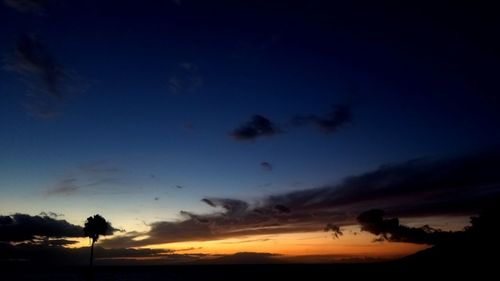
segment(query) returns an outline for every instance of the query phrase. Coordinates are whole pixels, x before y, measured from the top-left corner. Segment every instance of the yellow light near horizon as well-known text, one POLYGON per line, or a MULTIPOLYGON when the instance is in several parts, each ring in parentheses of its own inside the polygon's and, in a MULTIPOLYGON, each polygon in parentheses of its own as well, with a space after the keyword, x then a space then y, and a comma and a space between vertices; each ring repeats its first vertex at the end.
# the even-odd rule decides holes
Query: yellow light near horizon
POLYGON ((293 233, 285 234, 259 235, 208 241, 200 241, 182 242, 152 245, 142 248, 165 249, 169 249, 181 253, 190 254, 199 253, 215 255, 222 255, 233 254, 239 252, 261 252, 277 254, 285 256, 324 255, 334 255, 350 257, 383 257, 385 258, 405 256, 426 248, 427 246, 408 243, 378 242, 373 242, 374 236, 365 232, 358 233, 358 227, 344 227, 345 234, 338 239, 333 239, 330 233, 322 232, 293 233))
POLYGON ((73 248, 88 247, 91 245, 90 238, 86 237, 81 237, 83 238, 72 238, 69 240, 76 241, 77 241, 77 243, 65 246, 68 248, 73 248))

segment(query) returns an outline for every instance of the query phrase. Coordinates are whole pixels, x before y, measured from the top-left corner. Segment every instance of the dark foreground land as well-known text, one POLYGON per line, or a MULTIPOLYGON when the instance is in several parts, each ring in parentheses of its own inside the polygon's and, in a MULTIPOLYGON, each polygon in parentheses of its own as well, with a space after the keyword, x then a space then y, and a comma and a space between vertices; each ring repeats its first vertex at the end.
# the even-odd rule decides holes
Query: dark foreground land
POLYGON ((397 261, 393 262, 358 264, 285 264, 263 265, 180 265, 158 266, 99 266, 94 268, 91 273, 87 267, 30 267, 26 268, 18 267, 3 268, 0 280, 6 281, 15 280, 45 280, 49 281, 93 280, 97 281, 112 280, 198 280, 203 281, 218 280, 251 280, 255 281, 266 280, 333 280, 339 278, 348 278, 352 280, 366 279, 373 280, 409 280, 427 278, 449 280, 456 278, 462 280, 467 277, 476 280, 487 280, 494 276, 491 265, 468 264, 442 266, 439 262, 430 266, 421 266, 397 261))
MULTIPOLYGON (((227 260, 221 264, 194 264, 160 265, 96 266, 91 269, 87 266, 44 266, 38 263, 23 264, 19 263, 0 263, 0 281, 22 280, 33 281, 80 281, 92 280, 96 281, 115 280, 127 281, 150 280, 193 280, 200 281, 245 280, 260 281, 267 280, 280 281, 299 280, 303 281, 334 280, 391 280, 496 280, 500 264, 498 260, 499 244, 490 242, 486 243, 453 243, 432 247, 414 254, 397 260, 380 262, 364 263, 303 264, 288 263, 266 264, 227 264, 227 260)), ((457 240, 461 242, 466 240, 457 240)))

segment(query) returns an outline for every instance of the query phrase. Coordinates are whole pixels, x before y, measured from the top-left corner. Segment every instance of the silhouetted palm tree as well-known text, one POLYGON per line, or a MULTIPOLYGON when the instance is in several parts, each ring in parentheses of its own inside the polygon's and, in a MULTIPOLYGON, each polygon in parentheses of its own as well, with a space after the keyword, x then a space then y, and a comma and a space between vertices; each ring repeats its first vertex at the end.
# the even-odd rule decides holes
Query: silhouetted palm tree
POLYGON ((92 240, 90 258, 90 266, 94 265, 93 264, 93 253, 95 241, 96 243, 100 236, 100 235, 104 235, 111 230, 110 229, 110 224, 101 216, 97 214, 88 218, 84 226, 84 234, 92 240))

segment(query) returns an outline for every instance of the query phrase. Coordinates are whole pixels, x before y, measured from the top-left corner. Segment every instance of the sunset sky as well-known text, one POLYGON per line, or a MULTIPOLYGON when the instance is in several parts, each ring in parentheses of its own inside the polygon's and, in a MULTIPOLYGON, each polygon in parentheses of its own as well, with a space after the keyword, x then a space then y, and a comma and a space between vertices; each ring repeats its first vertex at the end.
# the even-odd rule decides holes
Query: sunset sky
MULTIPOLYGON (((2 218, 13 218, 16 223, 29 225, 37 217, 39 222, 79 229, 90 215, 101 214, 116 228, 113 235, 101 239, 97 244, 109 249, 159 249, 179 256, 228 255, 243 252, 276 254, 283 258, 311 255, 311 260, 382 258, 400 257, 428 247, 425 243, 394 241, 373 242, 378 236, 361 229, 355 217, 370 209, 384 209, 388 217, 400 217, 400 223, 413 227, 430 226, 446 230, 461 230, 488 199, 500 197, 500 117, 498 87, 499 43, 491 38, 500 28, 498 17, 492 10, 479 4, 451 2, 438 4, 342 1, 225 1, 166 0, 160 1, 1 1, 0 12, 0 232, 7 227, 2 218), (340 226, 343 234, 337 238, 324 228, 329 224, 340 226)), ((1 243, 37 242, 43 236, 64 240, 65 247, 88 247, 88 240, 71 231, 46 233, 37 229, 24 240, 0 236, 1 243)))

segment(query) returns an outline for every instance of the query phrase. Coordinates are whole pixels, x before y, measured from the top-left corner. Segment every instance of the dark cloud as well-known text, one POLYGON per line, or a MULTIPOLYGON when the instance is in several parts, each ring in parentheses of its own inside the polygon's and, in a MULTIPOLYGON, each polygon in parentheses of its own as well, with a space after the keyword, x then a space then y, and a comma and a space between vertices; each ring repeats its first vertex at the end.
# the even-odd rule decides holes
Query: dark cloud
POLYGON ((314 125, 321 130, 322 133, 328 134, 333 133, 352 120, 352 113, 351 106, 347 105, 333 105, 330 112, 324 116, 310 115, 299 115, 295 116, 292 120, 292 124, 296 126, 314 125))
POLYGON ((201 200, 201 201, 213 207, 220 207, 224 209, 225 211, 224 215, 229 216, 234 216, 239 215, 247 211, 249 205, 247 202, 240 200, 235 199, 219 198, 213 198, 209 199, 205 198, 201 200))
POLYGON ((198 223, 209 223, 209 219, 208 219, 203 216, 197 215, 193 213, 186 211, 182 211, 181 209, 180 213, 181 215, 186 217, 197 222, 198 223))
POLYGON ((70 240, 64 239, 44 239, 42 244, 44 244, 50 246, 64 246, 73 245, 79 242, 77 241, 70 240))
MULTIPOLYGON (((127 248, 121 248, 107 249, 97 245, 94 249, 95 259, 95 264, 100 265, 129 265, 154 264, 156 265, 167 264, 254 264, 275 263, 279 262, 280 255, 269 253, 264 253, 242 252, 229 255, 209 255, 197 253, 183 254, 177 252, 190 251, 201 248, 182 249, 178 251, 167 249, 157 249, 143 248, 139 249, 127 248)), ((15 245, 0 243, 0 266, 3 261, 13 265, 15 260, 25 265, 55 265, 59 266, 76 265, 82 266, 88 264, 89 252, 89 247, 73 248, 67 248, 55 245, 40 245, 25 243, 15 245)))
POLYGON ((444 259, 456 259, 450 255, 457 255, 461 258, 479 258, 486 251, 500 247, 500 243, 497 236, 500 227, 498 223, 500 216, 500 206, 497 200, 483 206, 483 210, 478 215, 470 217, 470 225, 459 231, 444 231, 425 225, 421 227, 411 227, 400 224, 398 217, 388 219, 384 218, 385 212, 379 209, 374 209, 361 213, 357 219, 363 230, 378 236, 374 241, 404 242, 433 245, 435 249, 429 252, 423 251, 422 256, 431 255, 430 258, 441 256, 444 259))
POLYGON ((179 63, 173 75, 169 77, 168 85, 171 92, 175 94, 183 94, 194 93, 198 91, 203 85, 203 78, 199 72, 199 68, 196 64, 189 62, 183 62, 179 63))
POLYGON ((216 204, 214 203, 210 200, 206 198, 202 198, 204 199, 201 199, 201 201, 207 204, 212 207, 216 207, 216 204))
POLYGON ((51 96, 58 99, 62 99, 62 95, 60 85, 66 74, 65 73, 61 65, 60 66, 38 38, 32 35, 22 37, 17 41, 13 61, 7 66, 11 70, 16 71, 22 74, 33 75, 40 79, 47 93, 51 96))
POLYGON ((27 13, 41 14, 45 14, 48 8, 51 1, 49 0, 3 0, 4 4, 9 7, 14 9, 20 12, 27 13))
POLYGON ((275 124, 265 117, 261 115, 254 115, 251 120, 242 125, 231 132, 230 135, 237 140, 254 140, 257 138, 265 136, 272 136, 278 134, 282 132, 275 124))
POLYGON ((212 259, 208 261, 205 261, 205 263, 222 264, 265 264, 280 263, 279 259, 275 259, 280 256, 272 253, 248 252, 240 252, 230 255, 226 255, 216 259, 212 259))
POLYGON ((58 217, 62 217, 65 215, 63 214, 52 212, 42 212, 38 215, 44 217, 47 217, 45 216, 55 218, 57 219, 58 217))
POLYGON ((17 43, 13 53, 7 57, 6 69, 19 74, 27 84, 28 88, 27 100, 25 104, 26 109, 34 116, 46 118, 56 116, 64 104, 64 98, 70 93, 77 91, 80 87, 76 85, 74 75, 70 75, 68 71, 60 64, 56 60, 39 39, 33 35, 21 36, 17 43))
POLYGON ((291 213, 291 210, 287 207, 283 205, 279 204, 278 204, 274 206, 274 209, 280 213, 291 213))
POLYGON ((11 242, 32 241, 41 237, 61 238, 64 237, 83 237, 83 230, 81 226, 71 224, 65 220, 60 220, 47 216, 32 216, 25 214, 16 214, 9 216, 0 216, 0 242, 11 242))
POLYGON ((426 225, 418 228, 405 226, 400 224, 398 218, 384 219, 385 212, 382 210, 374 209, 362 213, 357 217, 357 221, 360 223, 362 231, 366 231, 379 236, 376 240, 379 241, 402 242, 406 242, 420 244, 425 244, 434 245, 442 243, 445 241, 449 241, 453 233, 439 230, 426 225))
POLYGON ((174 251, 167 249, 135 249, 127 248, 111 249, 107 249, 100 247, 97 248, 96 253, 100 259, 109 258, 133 258, 154 257, 158 257, 165 254, 172 253, 174 251))
POLYGON ((271 163, 264 161, 260 163, 261 168, 264 170, 268 171, 272 171, 273 169, 273 165, 271 163))
MULTIPOLYGON (((150 231, 120 241, 129 247, 183 241, 202 241, 244 236, 256 234, 268 234, 315 231, 322 231, 327 224, 340 226, 357 224, 357 216, 368 209, 377 208, 385 209, 393 216, 413 217, 417 216, 470 215, 475 213, 489 202, 497 202, 500 198, 500 153, 493 151, 489 152, 440 160, 413 160, 398 164, 385 165, 364 174, 348 177, 334 185, 268 196, 256 202, 250 203, 241 200, 220 198, 210 198, 202 201, 214 207, 221 208, 222 212, 213 212, 209 214, 194 214, 186 211, 185 220, 174 222, 159 222, 152 224, 150 231), (133 238, 142 235, 149 235, 147 239, 137 241, 133 238)), ((418 231, 434 232, 429 227, 418 231)))
POLYGON ((346 178, 338 184, 324 187, 293 192, 280 195, 270 196, 267 201, 288 206, 299 211, 309 210, 313 212, 321 210, 334 209, 355 212, 360 212, 372 207, 385 209, 396 215, 422 215, 471 214, 478 210, 486 201, 493 200, 500 196, 500 154, 497 150, 488 152, 439 160, 412 160, 398 164, 384 165, 373 171, 363 174, 346 178))
POLYGON ((340 227, 341 226, 329 223, 325 226, 324 231, 327 232, 331 232, 333 237, 338 239, 339 238, 343 235, 343 232, 340 227))

